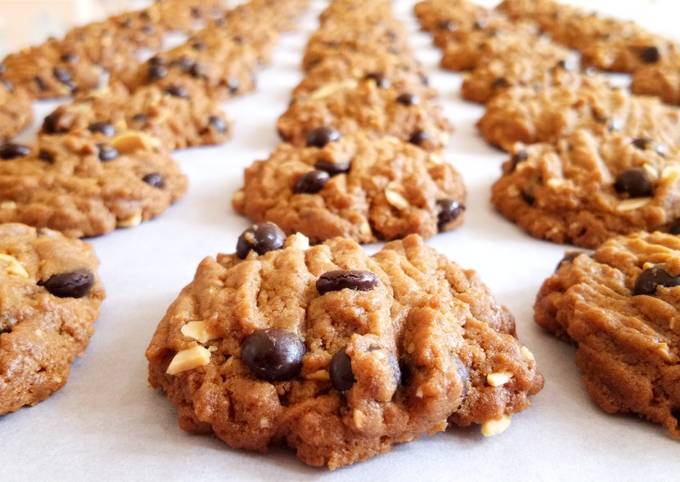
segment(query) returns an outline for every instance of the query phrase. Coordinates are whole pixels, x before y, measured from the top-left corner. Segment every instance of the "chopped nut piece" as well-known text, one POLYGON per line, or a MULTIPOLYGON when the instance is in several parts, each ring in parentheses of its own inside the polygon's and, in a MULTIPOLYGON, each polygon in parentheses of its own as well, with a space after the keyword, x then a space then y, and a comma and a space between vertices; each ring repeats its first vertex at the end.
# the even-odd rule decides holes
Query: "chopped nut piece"
POLYGON ((309 248, 309 239, 304 235, 300 233, 295 233, 289 237, 286 241, 284 245, 286 247, 290 247, 301 250, 305 250, 309 248))
POLYGON ((331 95, 340 90, 344 89, 353 88, 357 86, 357 82, 351 79, 342 82, 338 82, 329 84, 322 87, 314 91, 309 95, 309 99, 314 100, 322 99, 331 95))
POLYGON ((127 132, 114 137, 111 141, 112 146, 121 153, 128 154, 140 149, 148 150, 159 145, 159 141, 158 140, 140 132, 127 132))
POLYGON ((137 226, 142 223, 142 214, 141 210, 134 214, 129 217, 124 219, 118 220, 117 227, 120 228, 129 228, 137 226))
POLYGON ((483 436, 488 437, 492 436, 497 435, 503 432, 510 426, 511 422, 511 417, 508 415, 503 415, 499 418, 485 421, 481 426, 481 432, 483 436))
POLYGON ((530 361, 535 361, 535 358, 533 354, 526 346, 522 346, 520 350, 522 354, 525 358, 526 359, 530 361))
POLYGON ((330 380, 329 372, 326 370, 321 369, 323 370, 318 370, 310 374, 306 375, 305 374, 305 378, 309 380, 326 381, 330 380))
POLYGON ((209 350, 200 345, 197 345, 192 348, 186 349, 179 352, 174 356, 166 371, 167 374, 171 375, 175 375, 184 371, 207 365, 210 361, 210 357, 211 355, 209 350))
POLYGON ((29 274, 21 263, 17 259, 12 256, 5 254, 0 254, 0 264, 4 269, 5 273, 9 275, 13 275, 28 278, 29 274))
POLYGON ((487 383, 491 386, 496 387, 501 386, 509 382, 513 375, 512 373, 508 372, 496 372, 487 375, 487 383))
POLYGON ((403 210, 407 209, 410 205, 406 199, 399 193, 388 186, 385 191, 385 195, 387 200, 389 204, 398 209, 403 210))
POLYGON ((634 198, 623 200, 617 207, 617 211, 628 211, 637 209, 644 206, 650 202, 652 198, 645 197, 647 198, 634 198))
POLYGON ((208 341, 219 337, 220 333, 215 326, 204 321, 190 321, 181 327, 181 333, 185 336, 193 339, 201 343, 205 343, 208 341))
POLYGON ((4 201, 0 203, 0 209, 7 210, 11 210, 16 209, 17 206, 15 202, 13 201, 4 201))
POLYGON ((355 425, 358 429, 361 429, 364 425, 366 417, 364 413, 362 411, 355 409, 353 412, 353 421, 355 425))

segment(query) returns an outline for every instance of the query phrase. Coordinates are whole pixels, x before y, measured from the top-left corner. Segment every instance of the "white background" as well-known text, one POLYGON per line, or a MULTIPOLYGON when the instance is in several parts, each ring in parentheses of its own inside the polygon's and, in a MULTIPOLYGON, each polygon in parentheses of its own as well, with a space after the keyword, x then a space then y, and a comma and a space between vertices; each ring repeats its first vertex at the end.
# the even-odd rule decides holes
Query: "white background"
MULTIPOLYGON (((482 113, 482 108, 459 100, 460 76, 437 70, 438 55, 426 35, 417 32, 409 1, 397 2, 397 12, 413 30, 412 41, 420 58, 430 70, 432 83, 440 91, 447 115, 455 122, 456 130, 446 156, 463 174, 469 190, 466 224, 459 230, 433 238, 429 243, 465 267, 476 268, 501 301, 516 315, 520 339, 533 350, 547 383, 529 410, 515 416, 507 433, 485 440, 475 429, 451 431, 395 448, 392 452, 332 473, 302 465, 289 450, 275 449, 265 456, 232 450, 212 437, 187 435, 178 428, 175 413, 164 397, 147 387, 144 351, 159 319, 205 255, 233 251, 237 236, 249 223, 231 210, 230 196, 241 184, 243 167, 264 156, 276 145, 275 119, 286 107, 290 92, 300 77, 298 66, 306 36, 313 30, 322 2, 315 1, 299 32, 285 36, 274 54, 275 63, 261 74, 258 93, 224 104, 237 120, 235 139, 221 147, 190 150, 175 155, 192 182, 187 197, 157 220, 92 241, 102 262, 101 272, 108 294, 87 355, 75 363, 68 386, 43 403, 0 418, 0 480, 28 480, 317 480, 499 480, 605 480, 628 481, 680 480, 680 443, 669 438, 662 428, 633 418, 606 415, 591 403, 580 382, 574 362, 574 349, 542 332, 532 321, 532 302, 543 279, 550 274, 565 248, 531 239, 494 212, 489 202, 490 185, 499 174, 504 155, 486 146, 476 132, 473 124, 482 113)), ((590 5, 643 21, 648 27, 671 33, 677 26, 677 1, 591 1, 590 5)), ((0 2, 0 22, 22 23, 26 35, 38 37, 46 26, 26 20, 31 15, 49 19, 68 2, 23 2, 21 16, 15 8, 18 1, 0 2)), ((0 50, 16 47, 17 37, 3 37, 0 50)), ((46 114, 56 103, 37 104, 37 113, 46 114)))

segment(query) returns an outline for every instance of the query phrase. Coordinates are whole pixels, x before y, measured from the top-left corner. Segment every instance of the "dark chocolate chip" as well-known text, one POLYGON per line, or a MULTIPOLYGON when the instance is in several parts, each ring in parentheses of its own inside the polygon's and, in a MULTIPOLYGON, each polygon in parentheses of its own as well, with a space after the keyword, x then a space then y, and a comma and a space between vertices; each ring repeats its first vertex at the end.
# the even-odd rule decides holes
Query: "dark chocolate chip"
POLYGON ((405 106, 411 106, 417 104, 418 104, 419 100, 418 96, 415 95, 410 93, 402 93, 397 97, 396 101, 401 104, 405 106))
POLYGON ((336 163, 323 160, 319 160, 314 165, 315 169, 327 172, 331 176, 333 176, 349 172, 351 166, 351 162, 344 162, 336 163))
POLYGON ((270 222, 265 222, 252 225, 241 234, 238 239, 236 249, 237 256, 241 259, 245 259, 251 249, 261 256, 267 252, 280 249, 284 244, 286 237, 285 233, 275 224, 270 222))
POLYGON ((163 177, 159 172, 154 172, 145 175, 142 179, 143 181, 151 186, 156 188, 161 189, 165 186, 165 182, 163 177))
POLYGON ((430 139, 429 135, 426 131, 422 130, 416 130, 410 135, 409 140, 410 143, 416 145, 421 146, 430 139))
POLYGON ((584 253, 580 251, 568 251, 570 252, 566 252, 562 259, 559 261, 555 269, 556 273, 564 264, 571 263, 575 258, 584 253))
POLYGON ((49 163, 53 163, 55 159, 55 155, 51 152, 41 148, 38 154, 38 158, 43 161, 49 163))
POLYGON ((150 63, 148 70, 148 76, 151 81, 159 80, 167 76, 168 72, 165 66, 161 64, 156 64, 150 63))
POLYGON ((465 206, 456 200, 450 199, 436 201, 439 208, 438 217, 438 228, 441 232, 450 223, 458 218, 465 210, 465 206))
POLYGON ((653 140, 651 138, 645 137, 639 137, 632 140, 632 144, 637 148, 641 150, 646 150, 649 146, 653 144, 653 140))
POLYGON ((100 133, 108 137, 111 137, 115 135, 115 129, 111 123, 103 121, 99 121, 101 122, 96 122, 92 123, 88 126, 88 130, 93 133, 100 133))
POLYGON ((640 59, 645 63, 649 64, 653 63, 657 63, 661 58, 661 54, 659 50, 656 46, 650 46, 643 49, 640 53, 640 59))
POLYGON ((53 70, 53 74, 56 79, 60 82, 67 85, 73 85, 73 81, 70 73, 66 69, 59 67, 55 67, 53 70))
POLYGON ((189 94, 187 89, 181 85, 176 85, 175 84, 168 86, 164 91, 172 96, 185 99, 189 98, 189 94))
POLYGON ((92 272, 86 269, 80 269, 74 271, 53 275, 45 281, 38 282, 38 285, 42 286, 50 293, 55 296, 62 298, 81 298, 87 295, 90 291, 95 282, 95 278, 92 272))
POLYGON ((668 232, 675 235, 680 235, 680 219, 676 219, 671 225, 668 232))
POLYGON ((58 111, 55 111, 45 117, 41 129, 43 133, 50 134, 56 134, 66 132, 69 130, 67 128, 63 128, 59 126, 60 119, 60 115, 58 111))
POLYGON ((522 191, 521 194, 522 199, 528 204, 531 205, 533 205, 535 201, 535 197, 531 194, 524 191, 522 191))
POLYGON ((378 285, 378 278, 374 273, 366 271, 348 270, 333 270, 325 273, 319 277, 316 283, 317 290, 321 295, 333 291, 338 291, 344 289, 348 289, 360 291, 370 291, 378 285))
POLYGON ((0 145, 0 159, 9 160, 29 155, 31 151, 30 147, 21 144, 13 143, 6 143, 0 145))
POLYGON ((332 357, 329 369, 330 378, 334 388, 340 391, 346 391, 352 387, 356 380, 352 371, 351 360, 349 356, 345 353, 346 348, 343 348, 332 357))
POLYGON ((400 374, 400 379, 399 383, 403 386, 408 386, 413 376, 413 371, 410 364, 406 360, 402 359, 398 363, 400 374))
POLYGON ((336 142, 340 140, 340 133, 336 130, 332 128, 323 126, 314 129, 309 132, 306 137, 306 145, 310 147, 324 148, 329 142, 336 142))
POLYGON ((119 156, 119 152, 113 147, 109 145, 105 144, 97 144, 98 150, 99 150, 98 155, 100 161, 104 162, 111 161, 115 159, 119 156))
POLYGON ((386 78, 384 74, 379 72, 373 72, 365 75, 363 80, 371 80, 375 83, 377 87, 382 88, 388 88, 390 85, 390 79, 386 78))
POLYGON ((661 267, 655 266, 641 272, 636 281, 633 291, 633 295, 654 295, 658 287, 672 287, 680 285, 680 276, 673 276, 661 267))
POLYGON ((226 126, 223 120, 220 116, 215 115, 211 115, 208 119, 208 125, 212 128, 219 133, 225 133, 226 131, 226 126))
POLYGON ((328 172, 320 170, 313 170, 302 175, 296 182, 293 188, 293 192, 296 194, 314 194, 319 192, 329 180, 330 176, 328 172))
POLYGON ((289 331, 277 328, 271 328, 256 331, 244 339, 241 351, 241 357, 254 376, 260 379, 272 382, 290 380, 294 378, 300 373, 303 358, 306 352, 306 347, 297 335, 289 331))
POLYGON ((653 184, 645 170, 641 168, 632 168, 619 174, 614 185, 617 192, 622 193, 626 193, 631 197, 648 197, 653 195, 654 191, 653 184))
POLYGON ((149 65, 162 65, 166 62, 165 61, 162 57, 155 55, 151 57, 147 61, 149 65))
POLYGON ((200 78, 205 76, 205 71, 201 64, 197 63, 194 63, 187 72, 193 77, 196 78, 200 78))

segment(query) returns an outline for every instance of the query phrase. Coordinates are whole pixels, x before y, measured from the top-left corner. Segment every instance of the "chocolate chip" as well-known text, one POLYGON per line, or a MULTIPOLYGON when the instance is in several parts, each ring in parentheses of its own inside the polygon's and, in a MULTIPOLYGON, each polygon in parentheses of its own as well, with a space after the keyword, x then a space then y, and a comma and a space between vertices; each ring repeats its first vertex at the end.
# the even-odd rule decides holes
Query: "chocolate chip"
POLYGON ((56 79, 60 82, 67 85, 73 85, 71 74, 65 69, 60 67, 55 67, 53 70, 53 74, 56 79))
POLYGON ((661 54, 659 50, 656 46, 649 46, 645 48, 640 52, 640 59, 645 63, 649 64, 658 62, 661 58, 661 54))
POLYGON ((93 133, 100 133, 108 137, 111 137, 115 135, 115 129, 112 124, 108 122, 102 121, 92 123, 88 126, 88 130, 93 133))
POLYGON ((438 219, 438 228, 440 232, 450 223, 458 218, 465 210, 465 206, 456 200, 450 199, 436 201, 439 208, 438 219))
POLYGON ((269 222, 253 224, 240 235, 237 242, 236 251, 237 256, 241 259, 245 259, 251 249, 261 256, 267 252, 277 250, 283 247, 286 237, 285 233, 276 224, 269 222))
POLYGON ((342 162, 336 163, 323 160, 319 160, 314 165, 315 169, 327 172, 331 176, 333 176, 349 172, 351 166, 351 162, 342 162))
POLYGON ((167 76, 168 72, 167 68, 164 65, 151 63, 150 62, 148 70, 148 76, 151 81, 159 80, 167 76))
POLYGON ((438 29, 446 31, 451 32, 455 31, 457 28, 457 26, 455 22, 449 19, 444 19, 446 20, 441 20, 438 24, 438 29))
POLYGON ((366 271, 348 270, 333 270, 325 273, 319 277, 316 283, 317 290, 321 295, 333 291, 338 291, 344 289, 348 289, 360 291, 370 291, 378 285, 378 278, 374 273, 366 271))
POLYGON ((188 71, 188 72, 192 77, 196 78, 200 78, 205 76, 205 71, 201 64, 195 63, 194 63, 188 71))
POLYGON ((419 100, 418 96, 415 95, 410 93, 402 93, 397 97, 396 101, 401 104, 405 106, 411 106, 416 104, 420 101, 419 100))
POLYGON ((566 252, 562 259, 559 261, 555 269, 556 273, 564 264, 571 263, 575 258, 584 253, 580 251, 568 251, 570 252, 566 252))
POLYGON ((212 115, 208 118, 208 125, 214 129, 219 133, 223 133, 226 132, 226 126, 223 120, 220 116, 212 115))
POLYGON ((166 62, 165 61, 161 56, 155 55, 151 57, 147 61, 149 65, 162 65, 166 62))
POLYGON ((300 373, 303 358, 306 352, 306 347, 297 335, 289 331, 277 328, 270 328, 256 331, 244 339, 241 351, 241 358, 256 378, 272 382, 290 380, 294 378, 300 373))
POLYGON ((631 198, 642 197, 648 197, 653 195, 654 189, 652 182, 644 169, 640 168, 632 168, 619 174, 614 185, 617 192, 622 193, 627 193, 631 198))
POLYGON ((525 203, 526 203, 531 206, 532 205, 533 205, 535 201, 535 197, 531 194, 524 191, 523 190, 520 194, 525 203))
POLYGON ((398 363, 400 374, 400 378, 399 383, 403 386, 408 386, 411 381, 413 377, 413 371, 410 364, 406 360, 402 359, 398 363))
POLYGON ((675 235, 680 235, 680 219, 676 219, 671 225, 668 232, 675 235))
POLYGON ((163 177, 159 172, 154 172, 145 175, 142 179, 143 181, 151 186, 156 188, 161 189, 165 186, 165 182, 163 177))
POLYGON ((227 88, 229 92, 231 95, 235 95, 239 92, 240 88, 240 83, 238 79, 230 78, 227 82, 227 88))
POLYGON ((43 78, 39 76, 35 76, 34 79, 33 79, 37 86, 40 91, 45 91, 49 88, 43 78))
POLYGON ((313 170, 302 175, 296 182, 293 188, 293 192, 296 194, 311 194, 318 193, 330 179, 330 176, 328 172, 320 170, 313 170))
POLYGON ((60 58, 62 62, 73 64, 79 61, 79 56, 76 54, 68 52, 69 53, 66 53, 62 54, 60 58))
POLYGON ((31 150, 28 146, 20 144, 12 143, 6 143, 0 145, 0 159, 9 160, 17 158, 26 156, 30 154, 31 150))
POLYGON ((62 298, 81 298, 87 295, 94 284, 95 278, 92 272, 86 269, 80 269, 73 271, 53 275, 45 281, 39 281, 38 285, 42 286, 50 293, 55 296, 62 298))
POLYGON ((410 143, 415 145, 422 146, 424 142, 428 141, 430 137, 426 131, 422 130, 416 130, 410 135, 409 140, 410 143))
POLYGON ((185 99, 190 97, 188 91, 184 86, 180 85, 172 85, 168 86, 164 91, 172 96, 185 99))
POLYGON ((51 152, 44 149, 40 149, 38 156, 39 159, 50 164, 54 162, 55 158, 54 154, 51 152))
POLYGON ((673 276, 671 275, 661 267, 655 266, 641 272, 636 281, 633 291, 633 295, 654 295, 658 287, 672 287, 680 285, 680 276, 673 276))
POLYGON ((632 144, 637 148, 641 150, 646 150, 649 146, 653 144, 653 140, 651 138, 645 137, 639 137, 632 140, 632 144))
POLYGON ((69 130, 64 128, 59 125, 61 117, 58 111, 55 111, 45 117, 41 128, 42 132, 49 134, 56 134, 66 132, 69 130))
POLYGON ((332 357, 329 369, 330 378, 334 388, 340 391, 346 391, 352 387, 356 380, 352 371, 351 360, 344 350, 347 348, 343 348, 332 357))
POLYGON ((377 87, 382 88, 388 88, 390 85, 390 80, 385 77, 383 73, 377 72, 373 72, 365 75, 363 80, 371 80, 375 83, 377 87))
POLYGON ((109 145, 105 144, 97 144, 98 150, 99 150, 98 155, 100 161, 105 162, 110 161, 115 159, 119 156, 119 152, 113 147, 109 145))
POLYGON ((339 141, 341 137, 339 132, 332 128, 323 126, 314 129, 309 132, 306 137, 306 145, 310 147, 324 148, 328 143, 339 141))

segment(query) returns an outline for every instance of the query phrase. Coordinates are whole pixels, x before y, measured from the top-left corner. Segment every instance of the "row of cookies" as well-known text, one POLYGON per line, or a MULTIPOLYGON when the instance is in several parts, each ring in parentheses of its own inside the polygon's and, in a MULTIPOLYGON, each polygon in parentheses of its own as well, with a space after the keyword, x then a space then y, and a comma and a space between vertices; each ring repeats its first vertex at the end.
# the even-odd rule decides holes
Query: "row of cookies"
MULTIPOLYGON (((0 301, 3 316, 0 324, 0 414, 38 403, 66 383, 71 362, 88 344, 104 293, 96 271, 98 263, 90 245, 72 238, 102 235, 118 227, 131 227, 160 214, 185 193, 188 181, 170 155, 170 148, 179 147, 172 130, 190 137, 191 116, 205 107, 196 103, 198 95, 183 96, 180 85, 156 104, 151 95, 161 96, 159 88, 137 96, 108 98, 101 94, 101 103, 86 104, 80 99, 47 118, 42 132, 31 146, 9 143, 0 145, 0 301), (154 117, 147 128, 125 125, 125 108, 154 117)), ((251 54, 265 58, 278 32, 288 27, 306 3, 298 0, 280 1, 274 7, 266 0, 254 0, 229 11, 224 19, 196 33, 207 41, 219 43, 218 34, 231 38, 241 32, 239 43, 253 44, 251 54), (265 33, 271 41, 260 41, 265 33)), ((190 92, 208 97, 208 87, 196 83, 185 87, 190 92)), ((150 8, 166 8, 166 1, 150 8)), ((219 100, 210 97, 211 106, 219 100)))
MULTIPOLYGON (((648 54, 634 55, 633 37, 621 31, 592 43, 573 45, 561 38, 569 32, 587 36, 581 27, 594 28, 599 17, 591 17, 578 29, 569 20, 546 28, 543 23, 515 23, 500 13, 465 2, 429 0, 415 8, 424 29, 432 29, 436 43, 444 48, 443 66, 455 69, 476 68, 464 79, 463 97, 487 102, 484 116, 477 125, 487 141, 511 152, 513 157, 503 165, 503 177, 492 187, 492 201, 500 212, 536 237, 588 247, 599 247, 593 254, 569 252, 538 293, 535 308, 536 322, 557 336, 578 343, 577 362, 589 394, 602 409, 610 413, 633 413, 665 426, 675 438, 680 435, 680 395, 676 388, 679 364, 677 325, 679 317, 680 263, 680 206, 676 194, 680 180, 680 158, 678 154, 678 110, 662 105, 657 99, 635 96, 590 73, 565 69, 568 53, 537 33, 547 29, 559 42, 581 50, 583 62, 600 68, 621 70, 648 54), (485 91, 482 80, 493 69, 502 81, 485 91), (484 92, 490 95, 475 99, 469 92, 484 92), (558 55, 530 55, 535 49, 558 55), (612 64, 602 65, 604 57, 611 59, 612 64), (593 47, 596 57, 583 50, 593 47)), ((504 11, 513 5, 540 7, 552 2, 517 2, 508 0, 499 7, 504 11)), ((565 6, 560 18, 573 8, 565 6)))
POLYGON ((223 22, 208 26, 195 34, 196 38, 135 67, 139 71, 150 72, 160 65, 174 80, 165 85, 166 77, 152 76, 155 80, 130 92, 120 83, 103 91, 83 94, 70 103, 60 106, 46 117, 37 140, 30 146, 13 143, 0 144, 0 222, 19 222, 37 227, 54 229, 75 237, 89 237, 104 234, 118 228, 135 226, 162 213, 186 191, 187 180, 169 154, 172 149, 220 141, 229 135, 229 122, 218 104, 229 92, 228 68, 244 72, 250 83, 257 65, 255 57, 265 58, 279 31, 290 26, 291 21, 306 4, 302 0, 284 0, 272 6, 265 0, 252 0, 228 12, 223 22), (224 76, 193 76, 203 68, 195 61, 196 69, 176 70, 174 66, 188 58, 183 54, 188 48, 197 53, 207 70, 224 72, 224 76), (231 63, 217 55, 221 49, 239 53, 231 63), (168 70, 161 63, 160 56, 175 57, 179 60, 167 60, 168 70), (196 50, 191 45, 204 45, 196 50))
MULTIPOLYGON (((433 29, 435 41, 445 49, 444 64, 463 69, 472 68, 463 81, 463 97, 486 102, 484 114, 477 124, 480 132, 489 143, 512 153, 512 159, 505 163, 502 178, 494 185, 492 200, 499 211, 534 236, 555 242, 594 247, 613 235, 644 230, 675 231, 680 217, 679 207, 673 202, 680 158, 674 148, 680 142, 680 109, 662 104, 657 98, 635 95, 612 85, 605 76, 575 68, 572 53, 540 34, 542 27, 527 20, 517 22, 503 14, 507 1, 496 10, 486 9, 466 1, 425 0, 414 8, 424 29, 433 29)), ((611 48, 615 53, 624 48, 614 41, 611 48)), ((607 43, 600 43, 599 50, 606 48, 607 43)))
POLYGON ((451 126, 442 113, 434 91, 427 86, 427 79, 409 47, 404 26, 393 17, 387 2, 379 2, 364 10, 355 2, 333 2, 324 16, 320 27, 308 41, 303 60, 304 78, 294 90, 290 106, 277 122, 278 131, 284 142, 265 160, 255 162, 245 172, 244 185, 233 197, 234 208, 255 222, 272 221, 288 233, 302 232, 315 243, 337 236, 349 237, 363 243, 395 239, 414 233, 427 237, 458 226, 463 222, 465 189, 458 172, 444 160, 441 151, 448 139, 451 126))
POLYGON ((530 350, 517 341, 513 315, 497 303, 473 271, 465 270, 428 247, 417 233, 427 236, 461 222, 452 201, 462 201, 464 190, 456 171, 440 159, 444 121, 435 104, 435 92, 428 88, 421 69, 410 51, 403 25, 393 17, 389 1, 334 0, 321 15, 321 26, 308 42, 303 62, 305 74, 278 126, 286 140, 266 161, 258 161, 246 171, 246 187, 233 199, 236 209, 259 221, 240 235, 234 253, 203 259, 192 282, 184 288, 160 323, 147 350, 150 383, 163 391, 177 410, 180 426, 189 432, 214 434, 234 448, 262 451, 271 445, 288 445, 304 463, 334 469, 389 451, 392 446, 457 426, 480 425, 484 436, 499 434, 509 426, 512 414, 525 409, 544 383, 530 350), (358 243, 397 238, 369 257, 358 243), (412 140, 414 129, 427 133, 412 140))

